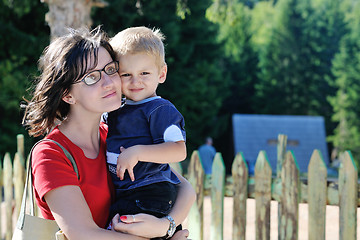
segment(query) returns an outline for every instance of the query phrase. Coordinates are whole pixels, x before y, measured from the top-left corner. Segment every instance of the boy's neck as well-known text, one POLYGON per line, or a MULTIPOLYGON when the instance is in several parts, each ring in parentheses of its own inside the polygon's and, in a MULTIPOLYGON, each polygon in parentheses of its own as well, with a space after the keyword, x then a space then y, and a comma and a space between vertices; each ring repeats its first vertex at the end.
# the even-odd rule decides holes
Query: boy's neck
POLYGON ((153 96, 155 97, 151 97, 138 101, 134 101, 130 99, 125 99, 125 104, 131 105, 135 105, 144 103, 149 102, 153 100, 161 98, 160 96, 153 96))

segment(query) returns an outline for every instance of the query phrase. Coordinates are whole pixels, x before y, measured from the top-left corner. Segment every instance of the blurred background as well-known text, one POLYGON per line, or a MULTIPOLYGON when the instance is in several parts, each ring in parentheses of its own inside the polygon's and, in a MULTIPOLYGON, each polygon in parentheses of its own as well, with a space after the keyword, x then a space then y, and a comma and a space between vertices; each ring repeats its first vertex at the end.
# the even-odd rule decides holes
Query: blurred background
MULTIPOLYGON (((228 173, 235 154, 232 115, 237 114, 321 116, 324 121, 327 149, 329 157, 333 151, 351 150, 359 170, 360 156, 360 0, 280 0, 276 1, 244 0, 111 0, 93 2, 90 9, 91 21, 87 24, 95 27, 101 24, 110 37, 127 27, 136 26, 146 26, 152 28, 160 28, 165 35, 166 60, 168 65, 168 74, 167 81, 159 87, 158 95, 172 101, 185 118, 186 123, 188 156, 202 144, 207 136, 212 136, 215 149, 222 154, 228 173)), ((7 151, 13 156, 16 151, 16 134, 25 134, 26 153, 37 139, 30 138, 21 124, 23 113, 19 107, 24 98, 29 98, 29 89, 34 78, 39 75, 37 68, 37 62, 43 50, 50 43, 51 29, 48 23, 50 6, 54 0, 0 0, 0 160, 7 151)), ((188 159, 181 164, 186 167, 188 159)), ((88 3, 92 0, 79 0, 88 3)))

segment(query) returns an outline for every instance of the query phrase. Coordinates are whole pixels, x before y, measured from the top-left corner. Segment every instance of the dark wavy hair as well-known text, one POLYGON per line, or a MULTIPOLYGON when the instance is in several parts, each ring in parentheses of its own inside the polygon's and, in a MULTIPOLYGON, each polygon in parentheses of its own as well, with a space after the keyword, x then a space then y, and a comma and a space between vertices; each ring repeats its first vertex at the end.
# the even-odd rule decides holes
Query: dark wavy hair
POLYGON ((42 55, 39 60, 39 69, 41 74, 34 82, 33 98, 21 107, 26 109, 23 120, 23 125, 27 128, 29 135, 35 137, 45 135, 55 126, 57 121, 63 121, 69 113, 70 105, 61 99, 68 94, 71 88, 72 84, 79 82, 84 74, 96 67, 98 60, 98 52, 100 47, 105 48, 109 53, 112 59, 116 60, 116 54, 109 43, 107 35, 101 30, 100 26, 91 31, 85 28, 77 29, 69 29, 69 34, 58 38, 51 42, 44 50, 42 55))

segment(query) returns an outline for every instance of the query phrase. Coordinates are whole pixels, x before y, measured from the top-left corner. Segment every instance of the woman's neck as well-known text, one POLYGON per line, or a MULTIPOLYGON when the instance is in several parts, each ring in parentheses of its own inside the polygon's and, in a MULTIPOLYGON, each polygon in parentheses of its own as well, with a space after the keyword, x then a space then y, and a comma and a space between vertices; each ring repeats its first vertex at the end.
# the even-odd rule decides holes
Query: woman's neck
POLYGON ((61 132, 76 145, 82 149, 86 157, 91 158, 95 158, 98 156, 100 145, 100 139, 99 130, 100 116, 96 118, 85 118, 87 117, 77 118, 70 113, 66 120, 63 121, 58 127, 61 132))

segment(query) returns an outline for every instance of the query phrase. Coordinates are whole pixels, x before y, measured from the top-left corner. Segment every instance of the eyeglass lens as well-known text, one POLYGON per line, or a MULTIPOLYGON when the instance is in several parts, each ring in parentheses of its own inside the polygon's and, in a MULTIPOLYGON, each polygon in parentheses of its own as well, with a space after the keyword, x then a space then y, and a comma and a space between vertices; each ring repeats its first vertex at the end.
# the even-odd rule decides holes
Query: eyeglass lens
POLYGON ((113 61, 104 66, 104 68, 100 70, 95 70, 89 73, 84 77, 82 81, 84 81, 86 85, 92 85, 98 82, 101 78, 101 72, 103 71, 108 75, 112 75, 116 73, 119 69, 119 65, 117 61, 113 61))

